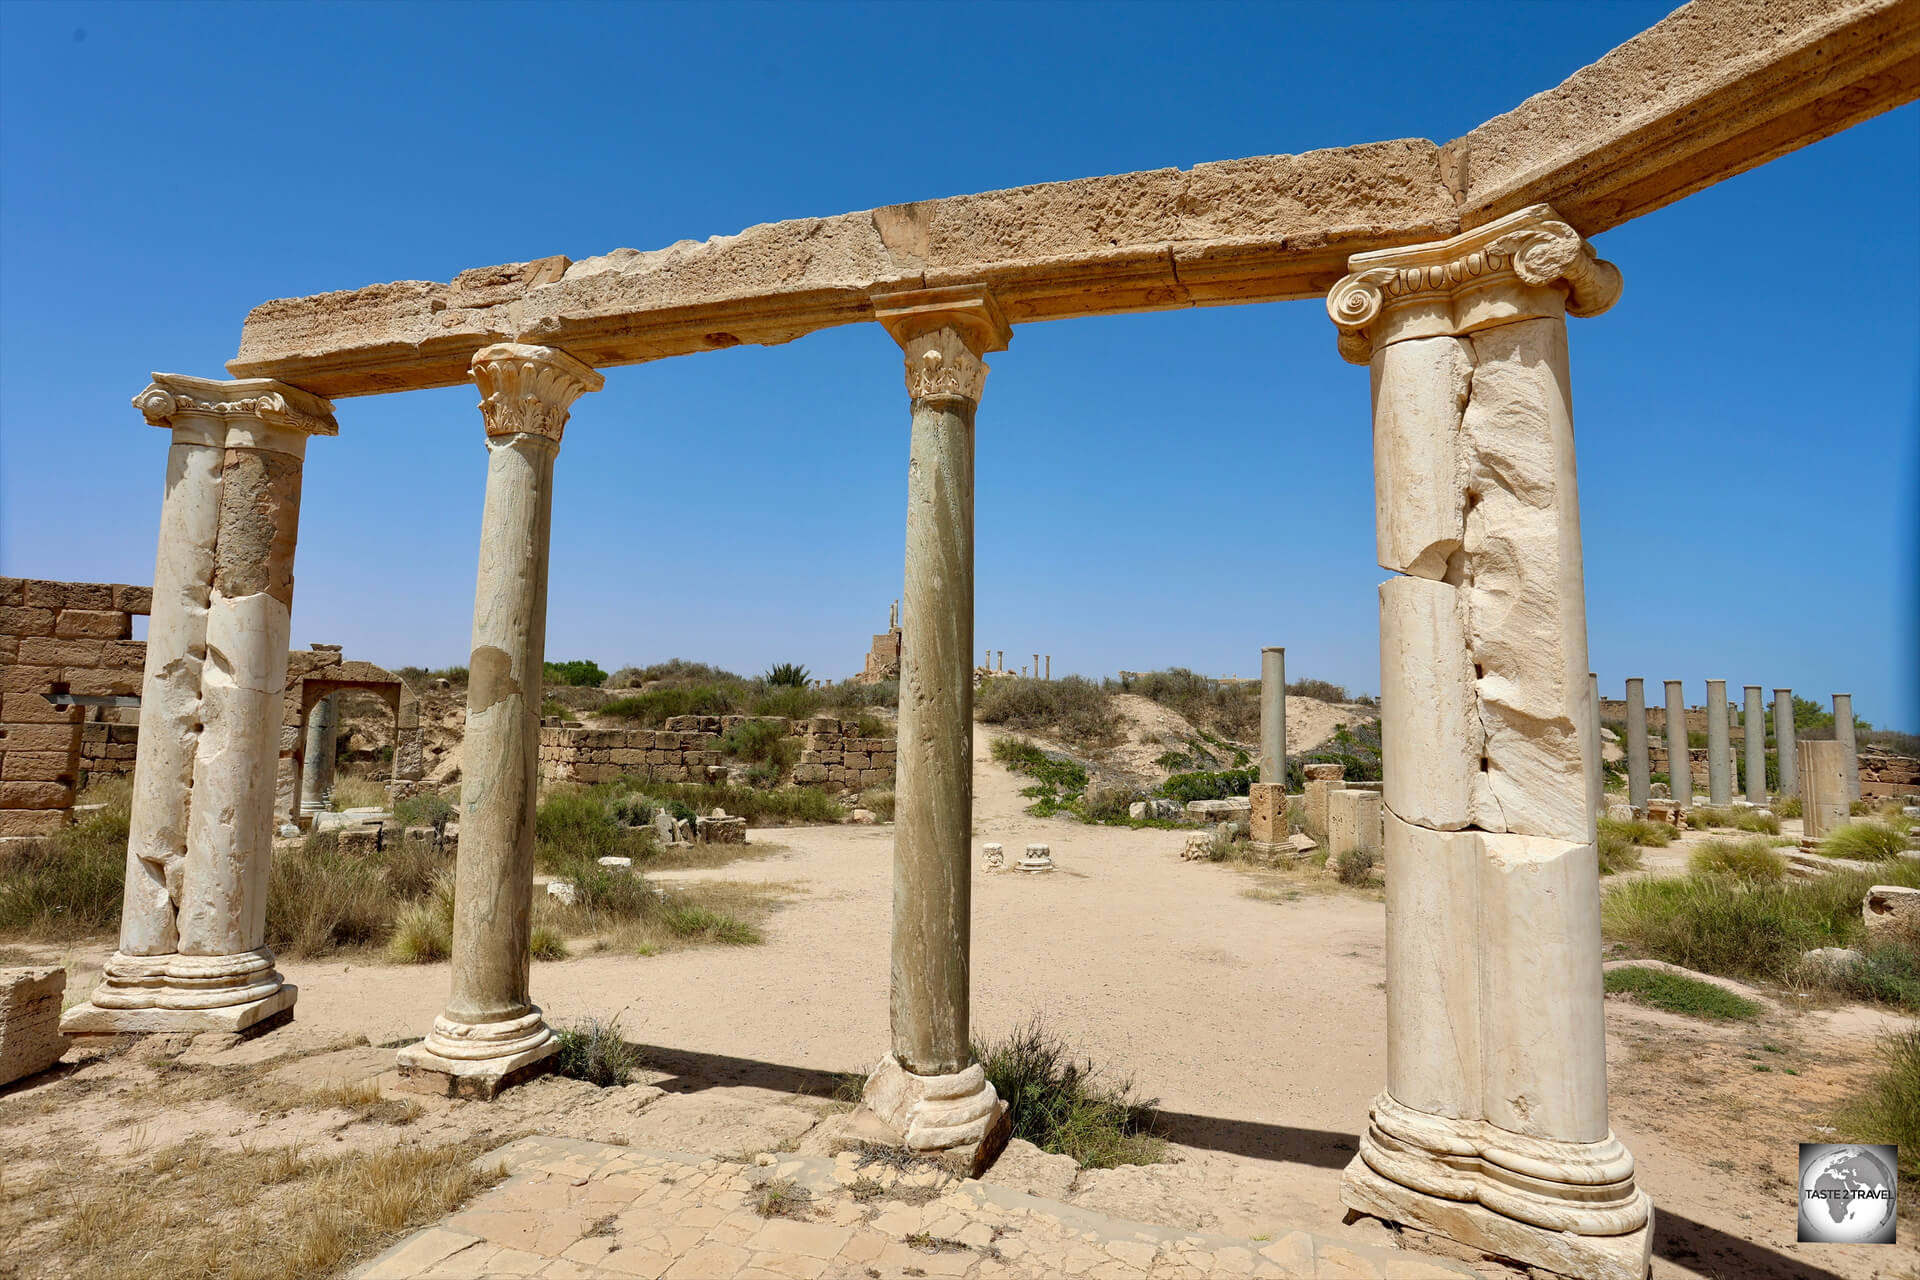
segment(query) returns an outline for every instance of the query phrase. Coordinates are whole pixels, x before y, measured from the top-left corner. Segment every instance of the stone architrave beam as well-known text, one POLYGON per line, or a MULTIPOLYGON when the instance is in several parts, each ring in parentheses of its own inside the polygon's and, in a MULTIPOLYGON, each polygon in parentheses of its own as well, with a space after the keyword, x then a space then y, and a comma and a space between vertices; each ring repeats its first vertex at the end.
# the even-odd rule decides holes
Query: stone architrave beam
POLYGON ((1076 180, 775 223, 651 252, 625 249, 575 262, 561 256, 466 271, 450 282, 404 281, 264 303, 248 315, 231 371, 237 376, 273 376, 332 398, 460 384, 476 349, 504 340, 559 346, 599 368, 745 344, 782 344, 819 329, 875 319, 874 294, 975 283, 989 287, 1010 323, 1187 307, 1320 297, 1343 276, 1349 255, 1435 241, 1545 202, 1587 237, 1920 96, 1920 0, 1696 0, 1549 90, 1442 147, 1418 138, 1076 180))

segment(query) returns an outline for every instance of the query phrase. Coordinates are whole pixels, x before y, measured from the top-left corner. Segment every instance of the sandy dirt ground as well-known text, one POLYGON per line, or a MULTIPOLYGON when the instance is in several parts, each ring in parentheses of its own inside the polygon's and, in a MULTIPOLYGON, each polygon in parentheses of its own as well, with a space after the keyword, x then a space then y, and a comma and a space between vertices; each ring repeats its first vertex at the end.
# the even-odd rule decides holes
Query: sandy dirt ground
MULTIPOLYGON (((1047 1193, 1117 1216, 1249 1236, 1298 1228, 1378 1244, 1378 1225, 1343 1226, 1337 1184, 1385 1071, 1382 905, 1378 892, 1179 859, 1183 832, 1095 827, 1025 815, 1019 780, 987 761, 988 732, 976 733, 973 1021, 977 1036, 996 1036, 1036 1017, 1159 1099, 1174 1146, 1172 1164, 1079 1173, 1047 1193), (1049 842, 1058 871, 1042 876, 984 872, 977 858, 980 842, 1049 842)), ((741 1087, 743 1107, 764 1106, 825 1073, 862 1071, 886 1049, 891 828, 842 826, 754 831, 770 856, 709 871, 660 874, 657 878, 732 878, 789 886, 761 947, 687 950, 644 959, 603 954, 534 965, 533 994, 553 1021, 612 1016, 652 1057, 650 1081, 672 1094, 697 1076, 706 1088, 741 1087)), ((1659 1208, 1655 1277, 1883 1278, 1920 1276, 1912 1252, 1794 1244, 1795 1142, 1825 1139, 1824 1118, 1863 1074, 1880 1015, 1773 1008, 1761 1022, 1724 1028, 1609 1001, 1609 1048, 1614 1120, 1659 1208)), ((424 1033, 448 992, 445 965, 404 968, 357 960, 285 966, 300 989, 296 1026, 274 1035, 316 1042, 363 1035, 373 1045, 424 1033)), ((548 1081, 513 1113, 519 1122, 595 1137, 589 1115, 565 1116, 579 1084, 548 1081), (556 1110, 529 1116, 533 1098, 556 1110)), ((50 1124, 68 1132, 73 1116, 31 1114, 0 1095, 0 1137, 36 1146, 50 1124)), ((719 1126, 683 1135, 687 1149, 714 1149, 761 1136, 750 1122, 740 1134, 719 1126)), ((105 947, 79 949, 71 999, 83 998, 105 947)))

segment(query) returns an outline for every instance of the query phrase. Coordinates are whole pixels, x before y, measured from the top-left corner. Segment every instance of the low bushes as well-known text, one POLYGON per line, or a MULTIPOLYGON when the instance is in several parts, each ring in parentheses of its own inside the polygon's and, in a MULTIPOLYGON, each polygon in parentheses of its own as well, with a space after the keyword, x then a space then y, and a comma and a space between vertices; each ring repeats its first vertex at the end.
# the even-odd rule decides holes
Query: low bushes
POLYGON ((1032 742, 1016 737, 1004 737, 994 740, 990 750, 991 757, 1011 771, 1035 778, 1034 785, 1024 788, 1021 793, 1034 801, 1027 811, 1036 816, 1049 816, 1063 810, 1084 817, 1085 792, 1090 780, 1086 769, 1073 760, 1048 754, 1032 742))
POLYGON ((890 822, 894 819, 896 807, 896 793, 892 787, 885 788, 870 788, 860 793, 859 806, 873 813, 879 822, 890 822))
POLYGON ((1641 1003, 1679 1014, 1720 1021, 1748 1021, 1757 1018, 1762 1011, 1761 1005, 1715 984, 1653 968, 1638 966, 1624 966, 1605 972, 1606 992, 1627 995, 1641 1003))
POLYGON ((1610 832, 1631 844, 1647 847, 1668 847, 1675 837, 1675 830, 1670 824, 1642 819, 1617 819, 1602 817, 1597 820, 1597 825, 1602 832, 1610 832))
POLYGON ((1898 1144, 1900 1173, 1908 1179, 1920 1179, 1920 1027, 1883 1035, 1875 1048, 1880 1067, 1861 1095, 1842 1109, 1835 1122, 1849 1137, 1860 1142, 1898 1144))
POLYGON ((1160 787, 1160 794, 1183 804, 1198 800, 1215 800, 1248 795, 1252 784, 1260 779, 1258 768, 1243 768, 1220 771, 1201 771, 1171 775, 1160 787))
POLYGON ((1075 675, 1054 681, 1003 677, 987 680, 975 694, 975 715, 981 722, 1018 730, 1041 731, 1064 742, 1091 747, 1111 745, 1120 739, 1122 722, 1112 707, 1110 693, 1100 685, 1075 675))
POLYGON ((1702 806, 1685 811, 1688 827, 1695 829, 1726 828, 1778 836, 1781 830, 1780 818, 1770 811, 1734 807, 1722 808, 1702 806))
POLYGON ((1109 1168, 1125 1164, 1150 1164, 1161 1160, 1165 1143, 1156 1133, 1155 1100, 1136 1097, 1131 1077, 1112 1077, 1087 1059, 1077 1058, 1064 1040, 1035 1021, 1000 1040, 974 1044, 973 1051, 998 1095, 1010 1106, 1014 1137, 1029 1141, 1049 1153, 1069 1155, 1084 1168, 1109 1168))
POLYGON ((62 939, 110 930, 119 924, 126 866, 131 781, 118 780, 90 788, 84 799, 107 806, 76 825, 50 837, 0 848, 0 930, 34 937, 62 939))
POLYGON ((582 1080, 600 1087, 621 1087, 628 1084, 641 1059, 639 1051, 625 1041, 619 1030, 617 1019, 603 1021, 589 1017, 555 1028, 560 1047, 555 1057, 555 1072, 564 1077, 582 1080))
POLYGON ((1375 856, 1370 850, 1350 849, 1335 855, 1335 874, 1340 883, 1351 886, 1363 886, 1368 882, 1375 863, 1375 856))
POLYGON ((543 683, 550 686, 559 686, 599 688, 607 681, 607 674, 592 660, 572 660, 564 662, 543 662, 543 683))
POLYGON ((1116 683, 1119 691, 1139 695, 1172 709, 1195 726, 1238 738, 1251 738, 1258 732, 1260 683, 1256 681, 1222 684, 1182 667, 1126 676, 1116 683))
POLYGON ((1744 839, 1710 839, 1701 843, 1689 857, 1689 866, 1694 872, 1728 875, 1741 880, 1757 882, 1779 881, 1786 875, 1787 861, 1767 837, 1749 837, 1744 839))
POLYGON ((1908 842, 1906 832, 1893 824, 1877 821, 1857 821, 1846 823, 1838 827, 1822 840, 1818 850, 1826 856, 1852 859, 1877 861, 1897 858, 1908 842))
POLYGON ((1600 819, 1596 824, 1596 848, 1600 874, 1604 876, 1638 868, 1642 862, 1639 847, 1624 833, 1606 819, 1600 819))

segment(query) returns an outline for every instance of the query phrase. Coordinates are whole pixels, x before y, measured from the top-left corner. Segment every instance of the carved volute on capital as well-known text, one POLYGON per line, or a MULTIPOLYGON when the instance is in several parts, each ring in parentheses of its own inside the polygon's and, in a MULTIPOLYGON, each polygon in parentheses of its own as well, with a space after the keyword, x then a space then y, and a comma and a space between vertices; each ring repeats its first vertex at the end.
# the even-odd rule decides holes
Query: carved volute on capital
POLYGON ((603 388, 604 376, 560 349, 517 343, 499 343, 480 349, 472 358, 470 371, 482 395, 480 406, 489 437, 525 433, 543 436, 558 445, 567 422, 571 404, 583 394, 603 388))
POLYGON ((251 419, 312 435, 335 436, 339 432, 331 401, 270 379, 218 380, 155 372, 151 383, 131 401, 150 425, 170 426, 176 416, 216 417, 224 420, 251 419))
POLYGON ((1011 329, 985 285, 968 285, 874 296, 875 319, 898 341, 904 354, 905 380, 910 397, 916 401, 953 398, 979 402, 989 368, 981 357, 988 352, 1006 350, 1011 338, 1011 329))
POLYGON ((1378 347, 1413 338, 1459 335, 1513 320, 1563 314, 1594 316, 1612 307, 1622 291, 1621 273, 1546 204, 1531 206, 1445 241, 1355 255, 1348 262, 1350 273, 1334 286, 1327 297, 1328 313, 1340 331, 1339 349, 1344 359, 1365 365, 1378 347))

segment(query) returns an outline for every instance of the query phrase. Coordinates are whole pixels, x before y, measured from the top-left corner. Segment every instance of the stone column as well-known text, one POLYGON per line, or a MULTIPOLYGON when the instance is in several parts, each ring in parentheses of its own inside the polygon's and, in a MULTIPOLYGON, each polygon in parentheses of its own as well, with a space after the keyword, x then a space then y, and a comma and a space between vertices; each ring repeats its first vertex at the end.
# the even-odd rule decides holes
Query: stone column
POLYGON ((544 1069, 559 1044, 529 996, 529 948, 538 756, 553 470, 571 405, 580 395, 602 388, 603 376, 561 350, 505 342, 481 349, 472 357, 471 372, 480 391, 489 454, 474 615, 451 961, 452 993, 426 1040, 399 1050, 402 1085, 413 1090, 485 1098, 544 1069))
POLYGON ((1738 727, 1739 715, 1739 708, 1729 699, 1727 710, 1727 734, 1726 745, 1727 773, 1731 792, 1737 792, 1742 788, 1740 755, 1733 743, 1733 730, 1738 727))
POLYGON ((1820 840, 1850 819, 1851 800, 1847 787, 1844 744, 1822 740, 1808 740, 1797 743, 1802 800, 1803 835, 1808 840, 1820 840))
POLYGON ((297 991, 282 980, 264 937, 302 463, 309 435, 337 433, 330 402, 268 379, 210 380, 159 373, 134 402, 148 421, 174 429, 162 515, 142 710, 142 752, 135 780, 121 946, 108 960, 93 998, 64 1016, 63 1030, 80 1035, 202 1030, 239 1032, 290 1010, 297 991))
POLYGON ((1564 315, 1595 315, 1619 296, 1620 276, 1547 206, 1535 205, 1441 243, 1357 255, 1327 300, 1345 358, 1372 366, 1378 560, 1397 575, 1380 588, 1387 873, 1388 1081, 1341 1188, 1347 1206, 1567 1275, 1643 1280, 1650 1261, 1650 1201, 1634 1184, 1632 1157, 1608 1129, 1598 879, 1590 789, 1596 767, 1564 315))
POLYGON ((1047 654, 1045 660, 1045 679, 1051 681, 1051 655, 1047 654))
POLYGON ((1791 689, 1782 688, 1774 690, 1774 733, 1779 769, 1780 793, 1784 796, 1799 796, 1797 740, 1791 689))
POLYGON ((1284 647, 1263 647, 1261 658, 1261 698, 1259 780, 1263 783, 1285 784, 1286 780, 1286 734, 1285 725, 1286 703, 1284 647))
POLYGON ((306 722, 298 810, 303 818, 326 810, 334 774, 337 733, 336 695, 330 693, 315 703, 308 713, 306 722))
POLYGON ((874 1068, 865 1086, 863 1124, 912 1149, 944 1151, 976 1172, 989 1164, 1008 1134, 1007 1111, 969 1050, 972 688, 967 661, 973 647, 975 414, 988 370, 981 357, 1007 347, 1011 330, 984 286, 960 286, 875 297, 875 315, 903 349, 911 412, 904 596, 907 615, 916 621, 902 652, 894 855, 894 903, 891 948, 891 1050, 874 1068))
POLYGON ((1832 699, 1835 732, 1833 739, 1841 744, 1845 752, 1844 764, 1847 783, 1847 793, 1850 801, 1858 801, 1861 797, 1858 770, 1858 759, 1854 718, 1850 693, 1834 693, 1832 699))
POLYGON ((1730 737, 1728 730, 1728 705, 1725 679, 1708 679, 1707 717, 1709 797, 1712 806, 1725 806, 1731 802, 1730 737))
POLYGON ((1643 678, 1631 678, 1626 681, 1627 729, 1626 749, 1629 801, 1637 817, 1644 817, 1650 796, 1650 773, 1644 685, 1643 678))
POLYGON ((1590 710, 1588 726, 1589 741, 1586 755, 1589 810, 1592 819, 1596 820, 1605 813, 1603 750, 1600 717, 1600 700, 1597 673, 1588 674, 1590 710))
POLYGON ((1765 805, 1768 799, 1765 771, 1766 753, 1766 720, 1762 689, 1758 686, 1745 686, 1744 733, 1746 780, 1746 797, 1752 804, 1765 805))
POLYGON ((1665 681, 1666 697, 1666 711, 1664 732, 1669 758, 1669 784, 1672 797, 1681 809, 1691 808, 1694 794, 1683 682, 1675 680, 1665 681))

